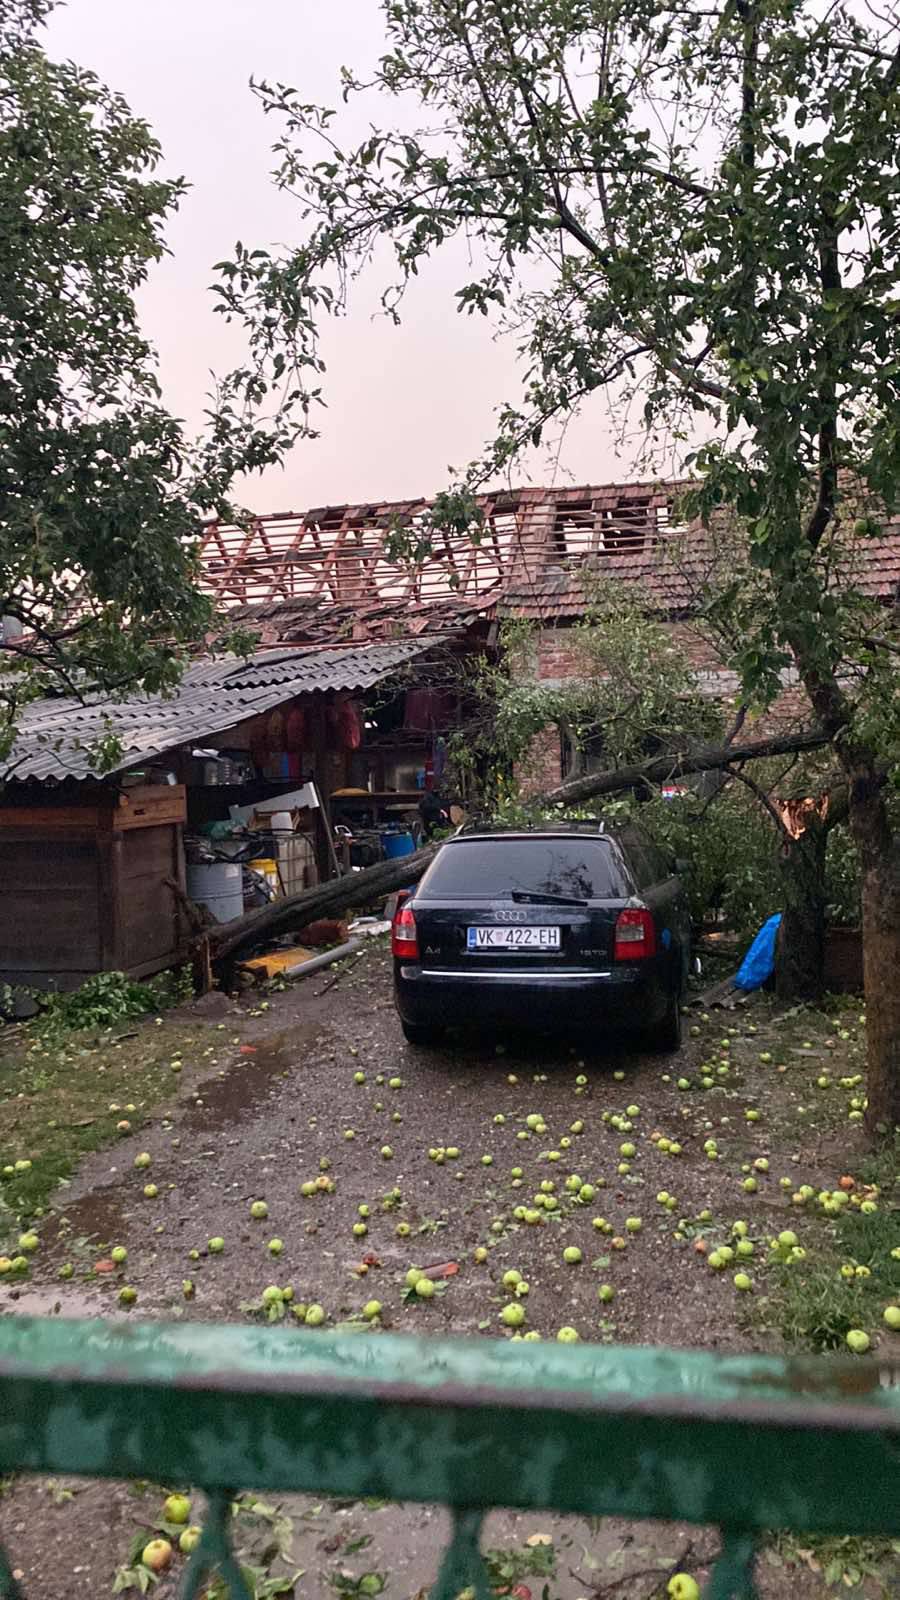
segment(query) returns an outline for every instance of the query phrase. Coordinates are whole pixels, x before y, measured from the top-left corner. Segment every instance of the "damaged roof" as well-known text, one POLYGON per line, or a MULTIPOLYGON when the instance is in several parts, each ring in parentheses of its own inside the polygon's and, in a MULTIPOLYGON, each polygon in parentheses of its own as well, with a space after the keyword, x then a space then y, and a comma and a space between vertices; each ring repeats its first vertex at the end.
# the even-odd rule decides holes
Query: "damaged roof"
MULTIPOLYGON (((688 481, 656 481, 617 484, 509 489, 476 497, 481 520, 468 529, 448 533, 431 527, 431 503, 425 500, 343 505, 256 517, 240 528, 212 521, 204 530, 200 550, 203 587, 237 618, 260 625, 268 639, 371 638, 393 633, 401 616, 404 633, 452 631, 509 616, 555 623, 583 615, 595 573, 639 586, 643 605, 658 615, 683 616, 696 610, 703 586, 717 571, 731 571, 733 542, 720 520, 711 528, 679 521, 679 501, 688 481)), ((851 583, 867 597, 889 601, 900 591, 900 525, 893 523, 878 538, 848 538, 828 556, 835 583, 851 583)))
POLYGON ((180 744, 210 738, 248 718, 267 711, 296 696, 313 692, 361 690, 372 686, 428 652, 435 640, 422 638, 331 647, 317 646, 259 650, 246 660, 228 656, 198 660, 188 667, 176 691, 171 697, 136 695, 121 700, 93 697, 84 703, 72 698, 46 698, 22 709, 15 745, 0 772, 0 778, 49 782, 104 776, 159 757, 180 744), (111 734, 122 743, 122 758, 101 773, 92 755, 92 747, 111 734))

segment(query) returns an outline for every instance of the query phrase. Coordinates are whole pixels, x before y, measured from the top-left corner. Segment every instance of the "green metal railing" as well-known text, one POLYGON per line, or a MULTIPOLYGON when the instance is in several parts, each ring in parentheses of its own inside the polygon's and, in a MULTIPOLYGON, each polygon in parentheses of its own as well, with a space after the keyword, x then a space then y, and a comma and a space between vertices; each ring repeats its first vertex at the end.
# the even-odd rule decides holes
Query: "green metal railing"
MULTIPOLYGON (((707 1600, 751 1600, 756 1542, 769 1530, 900 1536, 900 1367, 889 1363, 754 1356, 717 1357, 698 1352, 517 1342, 419 1340, 401 1336, 192 1325, 0 1318, 0 1470, 144 1479, 205 1489, 210 1501, 203 1536, 185 1571, 181 1595, 195 1598, 214 1567, 229 1582, 234 1600, 248 1596, 229 1539, 229 1509, 235 1490, 307 1491, 339 1497, 444 1503, 452 1509, 454 1529, 431 1600, 451 1600, 465 1588, 486 1600, 491 1592, 478 1544, 482 1515, 492 1507, 684 1521, 721 1528, 723 1544, 706 1589, 707 1600)), ((24 1599, 0 1547, 0 1598, 24 1599)))

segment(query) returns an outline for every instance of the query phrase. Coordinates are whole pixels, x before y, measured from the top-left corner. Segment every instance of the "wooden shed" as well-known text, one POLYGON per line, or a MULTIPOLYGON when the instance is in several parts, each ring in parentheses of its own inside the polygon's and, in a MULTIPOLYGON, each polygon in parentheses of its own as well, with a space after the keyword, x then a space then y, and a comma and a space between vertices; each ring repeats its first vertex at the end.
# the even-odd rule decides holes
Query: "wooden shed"
POLYGON ((115 784, 80 786, 75 796, 43 791, 41 803, 0 806, 0 981, 42 989, 73 989, 99 970, 120 970, 137 979, 159 971, 185 958, 186 936, 174 883, 184 890, 182 826, 187 811, 184 786, 150 785, 120 791, 115 784))

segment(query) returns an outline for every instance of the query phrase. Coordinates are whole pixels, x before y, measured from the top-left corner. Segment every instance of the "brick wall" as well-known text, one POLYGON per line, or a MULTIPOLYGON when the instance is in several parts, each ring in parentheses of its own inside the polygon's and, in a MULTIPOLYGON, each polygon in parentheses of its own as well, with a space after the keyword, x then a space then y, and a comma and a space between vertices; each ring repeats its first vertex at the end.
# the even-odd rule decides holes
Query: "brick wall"
POLYGON ((514 774, 521 796, 526 799, 545 792, 554 787, 561 781, 561 760, 559 731, 552 725, 538 733, 532 741, 527 754, 515 767, 514 774))
MULTIPOLYGON (((577 674, 579 669, 578 656, 571 629, 562 626, 540 628, 536 644, 537 676, 541 679, 560 680, 577 674)), ((676 622, 667 625, 671 643, 691 666, 699 670, 712 669, 722 665, 712 644, 696 632, 688 623, 676 622)))
MULTIPOLYGON (((545 729, 534 739, 527 755, 515 770, 515 778, 524 797, 542 793, 562 781, 560 742, 557 728, 545 729)), ((579 674, 578 654, 573 642, 572 630, 564 626, 546 627, 537 630, 531 668, 540 680, 560 681, 579 674)), ((760 717, 747 717, 742 737, 759 738, 813 722, 812 708, 800 685, 789 686, 776 703, 760 717)), ((724 665, 712 645, 687 622, 673 622, 666 627, 672 643, 691 667, 700 672, 723 669, 724 665)), ((722 697, 733 705, 734 693, 731 685, 722 697)))

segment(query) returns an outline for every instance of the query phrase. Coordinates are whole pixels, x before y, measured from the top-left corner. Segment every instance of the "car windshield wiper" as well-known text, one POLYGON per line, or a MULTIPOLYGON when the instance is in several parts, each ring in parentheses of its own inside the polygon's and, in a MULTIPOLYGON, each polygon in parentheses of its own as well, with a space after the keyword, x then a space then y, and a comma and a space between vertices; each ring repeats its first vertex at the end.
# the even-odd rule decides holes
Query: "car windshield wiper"
POLYGON ((513 901, 522 903, 545 904, 551 904, 582 907, 590 904, 587 899, 565 896, 555 895, 551 893, 523 891, 511 891, 511 897, 513 901))

